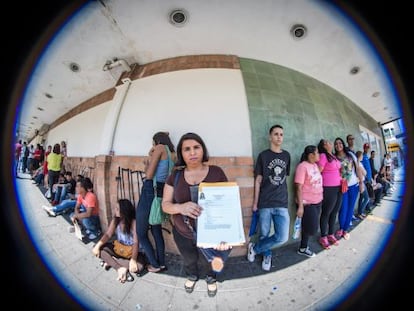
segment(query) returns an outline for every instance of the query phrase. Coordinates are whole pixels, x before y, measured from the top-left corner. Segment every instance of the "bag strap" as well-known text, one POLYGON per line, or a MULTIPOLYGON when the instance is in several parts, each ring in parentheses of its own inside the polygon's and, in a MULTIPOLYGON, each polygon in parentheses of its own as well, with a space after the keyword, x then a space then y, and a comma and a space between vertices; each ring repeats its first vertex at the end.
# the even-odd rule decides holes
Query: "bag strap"
MULTIPOLYGON (((174 167, 173 162, 171 157, 171 153, 168 146, 166 145, 164 145, 167 153, 168 167, 168 175, 170 175, 173 168, 174 167)), ((156 198, 157 196, 157 185, 156 176, 154 173, 153 180, 153 184, 155 195, 156 198)))

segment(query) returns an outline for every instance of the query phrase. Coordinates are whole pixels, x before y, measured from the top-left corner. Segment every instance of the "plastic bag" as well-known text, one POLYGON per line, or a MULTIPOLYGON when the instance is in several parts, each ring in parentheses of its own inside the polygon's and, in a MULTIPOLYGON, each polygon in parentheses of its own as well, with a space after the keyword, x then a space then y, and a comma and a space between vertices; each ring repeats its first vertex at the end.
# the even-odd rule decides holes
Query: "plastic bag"
POLYGON ((295 220, 293 232, 292 237, 292 239, 298 239, 300 237, 301 233, 301 224, 302 218, 301 218, 297 216, 295 220))

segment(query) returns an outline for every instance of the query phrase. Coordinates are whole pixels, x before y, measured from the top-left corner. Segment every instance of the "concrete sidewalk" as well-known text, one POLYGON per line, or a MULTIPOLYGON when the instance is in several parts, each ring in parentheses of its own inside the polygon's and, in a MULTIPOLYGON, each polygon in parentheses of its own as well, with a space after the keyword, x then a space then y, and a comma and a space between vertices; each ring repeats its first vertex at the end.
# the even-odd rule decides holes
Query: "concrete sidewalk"
POLYGON ((69 224, 64 217, 49 217, 40 206, 50 204, 30 179, 17 179, 18 189, 24 214, 37 248, 63 287, 88 309, 95 310, 290 310, 322 310, 331 309, 354 288, 372 269, 395 226, 404 190, 404 170, 398 169, 395 176, 396 189, 391 196, 383 198, 380 205, 375 208, 372 215, 361 221, 354 221, 350 240, 340 240, 340 246, 332 246, 330 250, 323 250, 317 242, 317 235, 311 239, 310 246, 318 255, 312 259, 296 254, 298 243, 294 243, 274 251, 271 271, 266 273, 261 270, 261 259, 257 258, 254 263, 249 263, 245 257, 231 257, 224 271, 219 278, 217 295, 213 299, 207 296, 206 283, 202 279, 198 282, 192 294, 187 294, 183 286, 185 279, 180 258, 176 255, 167 254, 168 270, 159 274, 147 273, 131 282, 122 284, 116 281, 116 273, 113 269, 106 271, 99 265, 99 261, 91 252, 94 243, 83 243, 68 231, 69 224))

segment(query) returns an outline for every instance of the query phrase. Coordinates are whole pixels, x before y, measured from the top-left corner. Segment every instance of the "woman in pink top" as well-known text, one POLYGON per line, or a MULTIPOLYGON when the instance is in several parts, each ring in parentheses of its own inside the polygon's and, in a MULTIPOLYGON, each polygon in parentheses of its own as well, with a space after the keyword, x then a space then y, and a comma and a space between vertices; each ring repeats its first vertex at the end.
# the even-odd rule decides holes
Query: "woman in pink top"
POLYGON ((323 178, 323 195, 322 210, 320 220, 320 229, 321 235, 319 242, 324 249, 329 249, 331 244, 335 245, 339 244, 334 235, 337 216, 342 203, 341 180, 340 170, 341 168, 341 163, 332 152, 333 150, 333 145, 331 141, 323 139, 321 139, 318 145, 318 150, 320 154, 320 158, 317 163, 323 178))
POLYGON ((297 253, 308 257, 314 257, 315 253, 309 249, 308 245, 309 237, 314 235, 317 231, 323 196, 322 176, 316 163, 319 159, 319 154, 316 146, 310 145, 304 149, 300 162, 296 168, 294 181, 296 186, 297 217, 302 218, 301 241, 300 246, 297 253))

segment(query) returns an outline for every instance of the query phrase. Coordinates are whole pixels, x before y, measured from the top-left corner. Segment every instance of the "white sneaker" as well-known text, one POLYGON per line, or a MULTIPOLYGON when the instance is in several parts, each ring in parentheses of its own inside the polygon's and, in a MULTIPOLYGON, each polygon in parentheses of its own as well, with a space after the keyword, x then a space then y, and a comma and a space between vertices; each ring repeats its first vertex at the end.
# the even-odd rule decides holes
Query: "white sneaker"
POLYGON ((90 233, 88 236, 89 240, 93 240, 97 238, 97 237, 94 233, 90 233))
POLYGON ((262 269, 266 271, 270 271, 271 267, 272 256, 270 255, 266 256, 263 257, 262 265, 262 269))
POLYGON ((53 210, 53 208, 49 206, 43 205, 42 207, 46 212, 49 216, 56 217, 56 213, 53 210))
POLYGON ((255 261, 255 257, 256 253, 255 254, 254 248, 255 244, 251 242, 248 245, 248 249, 247 258, 249 262, 253 262, 255 261))

